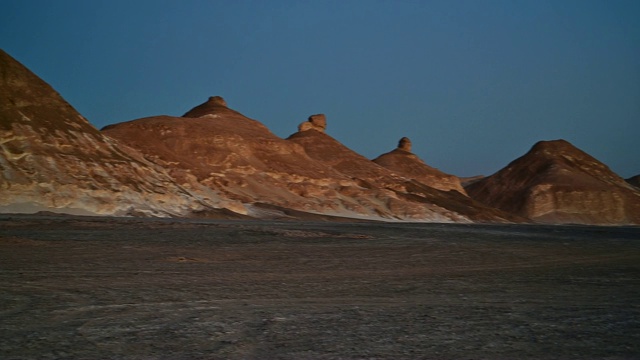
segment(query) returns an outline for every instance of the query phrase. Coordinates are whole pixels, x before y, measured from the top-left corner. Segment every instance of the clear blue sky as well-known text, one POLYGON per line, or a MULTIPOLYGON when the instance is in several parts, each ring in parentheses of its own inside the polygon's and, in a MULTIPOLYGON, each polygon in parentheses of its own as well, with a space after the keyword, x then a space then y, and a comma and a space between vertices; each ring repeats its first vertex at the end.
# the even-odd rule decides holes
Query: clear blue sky
POLYGON ((429 164, 459 176, 490 175, 527 151, 536 141, 564 138, 602 161, 623 177, 640 174, 640 1, 542 0, 344 1, 238 1, 137 1, 0 0, 0 46, 53 86, 98 128, 113 123, 159 114, 180 115, 214 95, 222 95, 231 107, 263 123, 280 137, 287 137, 311 114, 326 113, 329 134, 369 159, 394 148, 402 135, 412 138, 415 153, 429 164))

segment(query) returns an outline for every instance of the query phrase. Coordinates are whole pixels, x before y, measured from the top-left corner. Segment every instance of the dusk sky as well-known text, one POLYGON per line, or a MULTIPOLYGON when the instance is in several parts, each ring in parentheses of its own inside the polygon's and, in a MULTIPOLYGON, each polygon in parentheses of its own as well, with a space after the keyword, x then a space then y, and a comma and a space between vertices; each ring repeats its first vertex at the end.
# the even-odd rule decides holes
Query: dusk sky
POLYGON ((459 176, 490 175, 529 150, 536 141, 564 138, 609 166, 624 178, 640 173, 640 0, 424 1, 188 1, 64 1, 0 0, 0 47, 50 84, 96 127, 159 114, 179 116, 214 95, 223 96, 230 107, 264 124, 278 136, 286 138, 311 114, 326 113, 328 124, 327 133, 369 159, 394 149, 402 135, 412 139, 414 152, 430 165, 459 176))

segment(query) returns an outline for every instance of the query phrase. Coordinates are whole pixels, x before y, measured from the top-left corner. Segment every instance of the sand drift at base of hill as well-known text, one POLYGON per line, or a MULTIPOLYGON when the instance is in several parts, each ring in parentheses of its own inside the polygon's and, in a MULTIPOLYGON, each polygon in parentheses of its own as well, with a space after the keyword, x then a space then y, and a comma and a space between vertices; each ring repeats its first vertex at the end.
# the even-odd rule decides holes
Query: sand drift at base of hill
POLYGON ((339 359, 352 358, 401 359, 507 359, 578 359, 593 358, 626 359, 640 357, 640 282, 640 229, 568 226, 476 225, 215 221, 0 215, 0 357, 4 359, 103 358, 152 359, 339 359))

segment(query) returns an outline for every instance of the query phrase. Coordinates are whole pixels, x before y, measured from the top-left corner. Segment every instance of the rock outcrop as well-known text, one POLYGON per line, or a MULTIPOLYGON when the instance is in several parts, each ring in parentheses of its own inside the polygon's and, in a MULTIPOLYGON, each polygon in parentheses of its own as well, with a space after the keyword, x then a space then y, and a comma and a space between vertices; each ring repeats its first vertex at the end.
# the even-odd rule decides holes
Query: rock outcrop
POLYGON ((396 147, 400 150, 406 151, 407 152, 411 152, 412 148, 412 144, 409 138, 405 137, 404 137, 399 140, 398 147, 396 147))
POLYGON ((208 188, 207 200, 195 197, 182 187, 177 185, 163 169, 145 159, 136 151, 121 145, 98 131, 55 91, 46 83, 6 53, 0 50, 0 212, 34 212, 43 210, 68 213, 115 215, 186 216, 194 212, 210 210, 220 202, 215 193, 208 188))
POLYGON ((523 222, 530 218, 538 222, 600 224, 640 224, 640 191, 637 177, 625 181, 595 159, 562 140, 538 143, 525 155, 490 177, 469 179, 466 196, 458 178, 428 166, 411 151, 411 140, 402 137, 396 149, 371 161, 354 152, 327 134, 326 117, 321 114, 310 116, 289 139, 280 139, 262 124, 228 107, 225 100, 216 95, 180 116, 155 116, 108 126, 99 132, 46 83, 0 49, 0 212, 34 212, 43 210, 66 213, 107 215, 284 218, 302 218, 332 221, 339 217, 402 221, 468 222, 523 222))
POLYGON ((298 131, 302 132, 303 131, 314 130, 322 132, 325 132, 326 128, 326 116, 323 114, 316 114, 309 117, 307 121, 301 123, 298 127, 298 131))
POLYGON ((403 137, 399 142, 398 147, 390 152, 381 155, 372 161, 377 164, 405 177, 412 179, 439 190, 446 191, 454 190, 466 196, 466 192, 462 186, 459 178, 453 175, 447 174, 439 170, 428 165, 417 156, 411 152, 411 142, 408 137, 403 137))
POLYGON ((292 142, 301 145, 309 156, 317 163, 327 167, 357 182, 360 188, 360 193, 353 193, 364 208, 373 208, 393 214, 403 214, 403 218, 419 220, 464 222, 469 221, 524 221, 522 219, 486 206, 467 197, 457 192, 446 192, 435 189, 391 171, 375 163, 356 153, 325 133, 317 131, 299 131, 286 139, 292 142), (363 192, 367 188, 370 192, 363 192))
POLYGON ((165 167, 176 181, 189 188, 195 184, 200 184, 220 192, 226 198, 235 202, 238 206, 233 210, 261 218, 265 213, 259 205, 264 203, 302 211, 350 216, 372 215, 368 210, 362 213, 353 212, 344 204, 345 199, 337 194, 336 188, 353 186, 353 181, 312 161, 301 147, 277 137, 262 124, 228 107, 222 98, 216 96, 190 110, 182 117, 158 116, 140 119, 105 127, 102 132, 144 153, 147 158, 165 167))
POLYGON ((493 175, 466 186, 467 193, 472 197, 491 206, 545 223, 616 224, 640 224, 640 192, 610 170, 607 166, 563 139, 553 141, 542 141, 534 145, 530 151, 493 175))

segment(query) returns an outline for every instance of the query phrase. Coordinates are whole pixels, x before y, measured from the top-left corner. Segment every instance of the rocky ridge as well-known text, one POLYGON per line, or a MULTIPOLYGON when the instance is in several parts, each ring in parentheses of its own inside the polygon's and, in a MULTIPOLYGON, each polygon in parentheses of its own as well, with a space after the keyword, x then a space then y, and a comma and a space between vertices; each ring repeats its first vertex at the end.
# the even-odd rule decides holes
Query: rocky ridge
POLYGON ((182 117, 160 116, 145 118, 108 126, 102 129, 103 133, 141 151, 149 159, 165 167, 176 181, 184 184, 197 183, 216 190, 235 203, 234 212, 260 217, 263 210, 254 205, 264 203, 306 211, 327 212, 341 207, 341 200, 339 196, 332 198, 326 192, 332 188, 349 185, 351 181, 341 175, 314 163, 300 146, 287 142, 270 132, 263 124, 227 107, 222 97, 210 97, 207 101, 189 111, 182 117), (141 132, 148 135, 141 138, 141 132))
POLYGON ((432 221, 446 221, 447 219, 459 222, 478 221, 492 221, 496 222, 507 221, 526 221, 526 220, 484 205, 457 192, 446 192, 431 187, 410 178, 402 176, 383 167, 358 154, 342 144, 324 132, 312 130, 293 133, 287 140, 301 145, 313 160, 356 181, 360 189, 376 190, 378 194, 364 198, 357 193, 353 194, 364 207, 377 209, 381 204, 393 214, 402 213, 414 220, 425 219, 432 221))
POLYGON ((603 224, 640 224, 640 192, 637 177, 625 181, 597 160, 563 140, 537 143, 528 153, 494 175, 464 179, 464 189, 460 179, 431 167, 411 152, 411 140, 402 138, 397 148, 371 161, 354 152, 327 134, 327 120, 324 114, 312 115, 298 126, 298 131, 286 139, 279 138, 261 123, 231 109, 223 98, 214 96, 180 116, 154 116, 108 126, 99 132, 54 90, 21 64, 0 50, 0 212, 33 212, 45 210, 63 213, 138 216, 211 217, 296 218, 335 221, 341 218, 396 221, 465 222, 528 222, 603 224))
POLYGON ((496 173, 467 186, 466 190, 471 197, 494 207, 529 218, 535 221, 547 223, 614 224, 640 224, 640 191, 632 186, 601 162, 564 140, 540 141, 527 153, 496 173))
MULTIPOLYGON (((347 149, 351 157, 357 157, 356 166, 351 162, 349 172, 339 166, 334 167, 321 159, 325 157, 345 159, 344 154, 336 156, 334 148, 347 148, 333 140, 329 148, 313 149, 292 139, 284 140, 271 133, 264 125, 229 108, 221 97, 216 96, 190 110, 182 117, 156 116, 108 126, 103 129, 103 133, 142 152, 148 159, 165 167, 176 181, 186 187, 191 181, 214 189, 236 205, 232 210, 249 216, 264 217, 276 208, 311 213, 357 218, 427 221, 471 221, 469 215, 458 211, 462 206, 452 209, 413 199, 386 188, 395 182, 408 180, 395 175, 347 149), (353 173, 360 168, 369 168, 373 172, 360 174, 353 173), (376 178, 381 172, 386 181, 380 183, 376 178)), ((326 119, 325 115, 313 115, 299 127, 303 134, 320 134, 325 136, 326 119)), ((485 217, 495 221, 505 220, 496 213, 485 217)))

